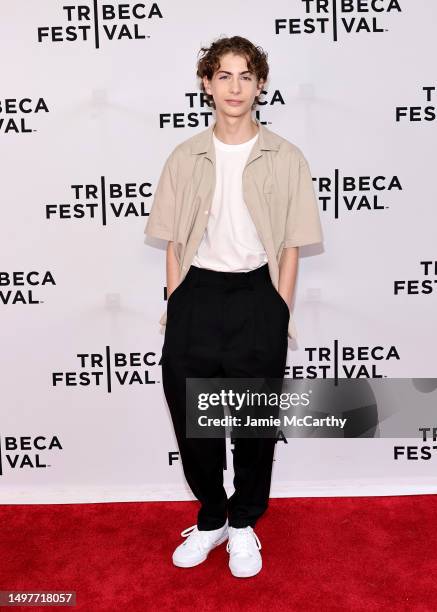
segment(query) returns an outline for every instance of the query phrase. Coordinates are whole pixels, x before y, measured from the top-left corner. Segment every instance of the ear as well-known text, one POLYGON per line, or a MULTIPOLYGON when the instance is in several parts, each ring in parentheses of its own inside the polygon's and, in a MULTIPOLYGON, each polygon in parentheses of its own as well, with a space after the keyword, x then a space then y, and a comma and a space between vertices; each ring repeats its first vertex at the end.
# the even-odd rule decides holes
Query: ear
POLYGON ((206 76, 205 75, 202 79, 205 90, 207 94, 212 95, 210 84, 210 82, 206 76))
POLYGON ((263 79, 260 79, 257 86, 257 95, 261 95, 260 94, 263 89, 265 82, 263 79))

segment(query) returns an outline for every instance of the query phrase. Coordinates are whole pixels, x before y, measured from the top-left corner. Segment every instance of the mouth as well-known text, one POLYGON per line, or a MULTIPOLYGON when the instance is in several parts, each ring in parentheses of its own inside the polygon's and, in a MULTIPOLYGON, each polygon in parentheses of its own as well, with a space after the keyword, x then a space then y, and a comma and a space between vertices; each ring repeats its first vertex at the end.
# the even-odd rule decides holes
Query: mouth
POLYGON ((228 99, 230 100, 225 100, 227 104, 229 104, 233 106, 237 106, 243 103, 243 101, 242 100, 238 100, 228 99))

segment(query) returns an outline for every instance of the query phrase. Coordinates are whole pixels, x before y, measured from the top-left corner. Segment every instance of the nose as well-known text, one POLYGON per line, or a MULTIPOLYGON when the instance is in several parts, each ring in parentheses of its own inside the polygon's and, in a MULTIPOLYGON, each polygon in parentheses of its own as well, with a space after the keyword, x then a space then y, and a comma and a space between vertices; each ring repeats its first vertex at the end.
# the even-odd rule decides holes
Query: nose
POLYGON ((233 76, 231 82, 230 88, 230 92, 234 94, 238 94, 240 92, 241 88, 241 84, 238 76, 233 76))

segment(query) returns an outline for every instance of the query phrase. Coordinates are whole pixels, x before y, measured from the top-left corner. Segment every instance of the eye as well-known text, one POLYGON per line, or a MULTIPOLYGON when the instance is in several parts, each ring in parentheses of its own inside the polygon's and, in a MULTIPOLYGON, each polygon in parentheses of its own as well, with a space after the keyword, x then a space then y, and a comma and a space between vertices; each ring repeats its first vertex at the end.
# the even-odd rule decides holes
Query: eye
MULTIPOLYGON (((250 76, 243 76, 242 78, 245 80, 251 81, 252 79, 252 77, 250 76)), ((224 75, 219 77, 219 80, 223 80, 228 78, 229 75, 224 75)))

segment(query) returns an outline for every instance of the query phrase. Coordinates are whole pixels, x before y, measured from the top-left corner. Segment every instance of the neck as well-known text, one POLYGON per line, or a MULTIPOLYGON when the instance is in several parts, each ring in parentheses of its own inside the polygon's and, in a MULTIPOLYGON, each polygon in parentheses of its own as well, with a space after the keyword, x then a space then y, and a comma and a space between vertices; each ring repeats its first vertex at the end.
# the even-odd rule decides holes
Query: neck
POLYGON ((243 122, 238 118, 230 117, 232 118, 224 117, 218 115, 215 124, 213 128, 213 132, 218 139, 227 144, 241 144, 253 138, 258 132, 259 128, 256 122, 249 116, 248 121, 243 122))

